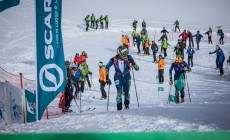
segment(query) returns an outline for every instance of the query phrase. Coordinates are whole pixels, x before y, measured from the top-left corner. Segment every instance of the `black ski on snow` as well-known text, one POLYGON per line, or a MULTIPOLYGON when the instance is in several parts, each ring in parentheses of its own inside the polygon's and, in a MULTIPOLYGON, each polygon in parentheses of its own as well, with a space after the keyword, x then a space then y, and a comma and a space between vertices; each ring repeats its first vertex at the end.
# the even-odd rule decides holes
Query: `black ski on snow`
POLYGON ((95 107, 93 108, 90 107, 84 110, 81 110, 81 112, 83 112, 92 111, 96 109, 95 107))

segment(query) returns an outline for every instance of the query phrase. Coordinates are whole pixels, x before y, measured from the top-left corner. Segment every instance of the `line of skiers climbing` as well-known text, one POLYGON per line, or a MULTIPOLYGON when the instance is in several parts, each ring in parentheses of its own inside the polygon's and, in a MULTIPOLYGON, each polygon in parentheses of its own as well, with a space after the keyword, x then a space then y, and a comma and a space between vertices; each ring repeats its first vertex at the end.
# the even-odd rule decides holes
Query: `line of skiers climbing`
POLYGON ((98 29, 98 28, 100 24, 100 29, 108 29, 109 23, 108 15, 107 14, 104 18, 101 14, 100 18, 96 19, 94 14, 90 15, 92 16, 88 15, 86 16, 84 20, 85 20, 86 27, 86 31, 90 30, 89 29, 89 25, 90 27, 90 28, 94 29, 98 29), (105 21, 105 25, 104 23, 105 21))
MULTIPOLYGON (((130 44, 130 40, 128 35, 122 35, 121 42, 123 43, 117 49, 117 51, 114 57, 110 58, 108 63, 105 66, 101 60, 98 64, 99 68, 99 79, 101 94, 102 95, 101 99, 107 99, 107 94, 105 90, 106 83, 109 87, 112 83, 110 79, 109 72, 110 67, 113 66, 115 70, 114 81, 115 86, 117 90, 117 94, 116 98, 117 104, 117 110, 122 110, 124 105, 124 109, 129 109, 130 99, 131 74, 130 72, 134 70, 138 71, 139 67, 131 55, 129 55, 130 44)), ((174 62, 173 61, 169 70, 169 83, 171 87, 174 82, 175 87, 175 91, 176 103, 183 103, 184 101, 185 92, 184 92, 186 77, 187 79, 186 72, 191 72, 191 67, 193 67, 193 56, 195 53, 192 37, 196 37, 197 49, 199 51, 199 44, 201 40, 202 36, 199 31, 194 35, 188 30, 184 30, 179 36, 178 42, 174 48, 174 53, 176 54, 176 58, 174 62), (184 60, 184 51, 186 48, 186 43, 187 37, 189 40, 189 45, 186 51, 188 55, 188 64, 184 60), (173 79, 172 72, 174 70, 174 77, 173 79)), ((89 76, 91 75, 91 82, 92 80, 92 73, 89 69, 89 67, 86 63, 86 60, 88 57, 84 50, 80 57, 77 52, 71 67, 70 67, 70 61, 66 61, 67 78, 67 82, 65 91, 66 103, 66 109, 68 112, 70 105, 71 101, 74 97, 79 98, 79 94, 84 93, 84 88, 86 81, 90 89, 91 87, 89 76), (73 97, 73 87, 75 87, 75 92, 73 97)), ((160 53, 158 61, 155 55, 158 53, 159 47, 154 41, 150 41, 146 28, 146 24, 143 19, 142 25, 142 29, 140 34, 136 31, 137 23, 138 23, 135 19, 133 25, 134 28, 131 34, 133 41, 133 46, 137 45, 138 53, 139 55, 141 51, 140 49, 140 45, 142 42, 142 49, 145 55, 150 55, 149 50, 150 45, 153 52, 153 62, 157 64, 158 68, 159 84, 164 83, 164 69, 166 64, 164 59, 167 57, 167 49, 170 45, 166 34, 169 33, 164 27, 161 33, 164 33, 158 41, 162 41, 161 44, 161 53, 163 50, 164 57, 160 53)), ((216 50, 212 52, 209 52, 209 54, 217 54, 216 62, 217 68, 221 69, 220 70, 220 76, 224 76, 223 65, 225 58, 224 54, 220 47, 216 44, 216 50)), ((212 31, 210 27, 209 30, 204 34, 207 34, 209 39, 208 43, 212 43, 211 37, 212 31)), ((176 25, 175 30, 179 29, 179 23, 177 20, 174 25, 176 25)), ((223 31, 218 27, 218 34, 222 35, 223 31)), ((227 62, 230 63, 230 56, 227 62)), ((220 39, 221 45, 223 39, 220 39)))

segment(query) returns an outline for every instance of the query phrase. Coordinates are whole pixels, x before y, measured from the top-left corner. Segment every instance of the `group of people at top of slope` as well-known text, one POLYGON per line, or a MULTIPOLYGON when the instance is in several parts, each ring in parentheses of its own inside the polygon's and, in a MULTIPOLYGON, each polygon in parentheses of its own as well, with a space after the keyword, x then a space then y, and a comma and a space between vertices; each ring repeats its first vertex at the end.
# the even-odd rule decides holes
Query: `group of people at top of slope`
POLYGON ((100 29, 104 29, 104 20, 105 22, 105 29, 109 29, 108 28, 109 19, 108 21, 108 16, 107 14, 104 18, 101 14, 100 18, 96 19, 94 14, 90 15, 92 16, 88 15, 86 16, 84 20, 85 20, 86 27, 86 31, 90 30, 89 29, 89 24, 90 26, 90 28, 94 29, 98 29, 99 23, 100 25, 100 29))
MULTIPOLYGON (((129 49, 130 43, 128 35, 123 35, 121 40, 122 44, 117 49, 116 55, 109 59, 109 61, 105 66, 101 60, 98 64, 99 68, 99 80, 102 97, 101 99, 107 99, 107 94, 104 88, 106 84, 110 86, 112 83, 109 76, 109 70, 111 66, 114 66, 115 72, 114 81, 117 91, 116 102, 117 100, 117 110, 123 110, 123 101, 124 103, 124 109, 129 109, 130 100, 130 96, 131 76, 130 71, 134 69, 138 71, 139 67, 130 54, 129 56, 129 49), (122 99, 122 95, 124 95, 124 99, 122 99)), ((195 36, 188 30, 184 30, 179 36, 178 42, 174 49, 176 55, 176 59, 171 65, 169 71, 169 78, 170 76, 169 85, 175 84, 175 91, 176 103, 183 103, 185 94, 184 89, 185 85, 186 77, 186 72, 190 72, 193 65, 193 55, 195 52, 192 37, 196 37, 197 46, 197 50, 199 50, 199 43, 202 37, 203 37, 198 30, 195 36), (184 49, 186 49, 186 39, 189 38, 189 46, 186 52, 188 55, 188 64, 184 60, 184 49), (172 80, 172 73, 173 69, 175 71, 174 76, 174 80, 172 80)), ((164 28, 161 32, 163 34, 159 41, 161 40, 161 52, 164 51, 164 57, 160 53, 159 60, 156 59, 156 55, 158 51, 158 45, 154 41, 150 42, 146 28, 146 24, 143 19, 142 25, 141 36, 137 33, 136 29, 138 21, 134 20, 133 25, 133 31, 131 35, 134 41, 133 43, 134 47, 137 43, 138 53, 140 55, 140 45, 142 42, 143 50, 145 55, 149 55, 149 45, 154 53, 153 54, 154 63, 158 64, 158 70, 159 84, 164 83, 164 68, 166 64, 164 59, 167 57, 167 49, 170 45, 168 42, 167 35, 168 31, 164 28)), ((74 71, 79 69, 82 74, 85 79, 81 81, 83 84, 79 84, 84 87, 84 83, 87 79, 87 75, 93 73, 87 69, 83 73, 84 63, 82 67, 82 62, 78 60, 77 53, 74 62, 75 65, 71 67, 72 71, 72 77, 76 77, 74 71)), ((213 52, 209 52, 209 54, 217 53, 216 65, 220 70, 220 76, 224 76, 223 67, 223 63, 225 59, 224 53, 220 47, 216 44, 216 50, 213 52)), ((208 43, 212 43, 211 35, 212 31, 210 27, 209 30, 204 34, 208 34, 209 39, 208 43)), ((175 33, 178 28, 180 32, 179 24, 178 19, 175 23, 175 33)), ((218 32, 221 36, 223 32, 219 27, 218 32)), ((228 61, 230 64, 230 55, 228 61)), ((67 78, 68 80, 71 76, 67 78)))

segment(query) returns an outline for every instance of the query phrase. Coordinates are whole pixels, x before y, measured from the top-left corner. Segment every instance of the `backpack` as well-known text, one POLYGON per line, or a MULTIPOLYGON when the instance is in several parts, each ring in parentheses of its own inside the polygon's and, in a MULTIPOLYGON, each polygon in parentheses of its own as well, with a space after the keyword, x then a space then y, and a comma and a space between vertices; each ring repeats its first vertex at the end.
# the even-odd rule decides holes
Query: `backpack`
MULTIPOLYGON (((129 60, 129 56, 128 58, 124 60, 127 65, 128 65, 129 68, 129 70, 131 66, 129 60)), ((116 66, 117 60, 117 56, 114 56, 114 61, 113 64, 115 68, 116 66)))

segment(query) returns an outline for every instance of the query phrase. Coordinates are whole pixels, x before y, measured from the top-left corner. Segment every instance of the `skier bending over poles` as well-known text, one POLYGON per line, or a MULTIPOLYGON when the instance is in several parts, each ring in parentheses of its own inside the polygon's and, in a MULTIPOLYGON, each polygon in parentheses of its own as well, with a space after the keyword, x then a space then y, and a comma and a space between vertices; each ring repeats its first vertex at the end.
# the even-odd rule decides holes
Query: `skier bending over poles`
MULTIPOLYGON (((122 93, 124 90, 124 101, 125 109, 129 109, 130 100, 130 96, 129 91, 131 84, 131 78, 130 71, 132 66, 136 71, 139 70, 139 67, 135 62, 131 55, 128 55, 128 48, 121 45, 121 46, 118 47, 117 51, 117 55, 111 58, 107 64, 106 67, 107 71, 109 71, 109 69, 113 64, 115 69, 114 82, 116 86, 117 91, 117 95, 116 99, 117 103, 117 110, 122 110, 122 93)), ((107 72, 107 80, 110 81, 109 76, 109 72, 107 72)))
POLYGON ((186 71, 190 72, 191 70, 191 69, 188 65, 181 57, 177 57, 175 61, 175 62, 172 63, 169 71, 170 80, 169 83, 171 85, 173 84, 172 77, 172 73, 173 69, 175 70, 174 79, 175 88, 176 104, 180 103, 179 102, 179 92, 181 93, 181 100, 180 102, 183 103, 184 101, 185 91, 184 93, 185 79, 185 73, 186 71))

